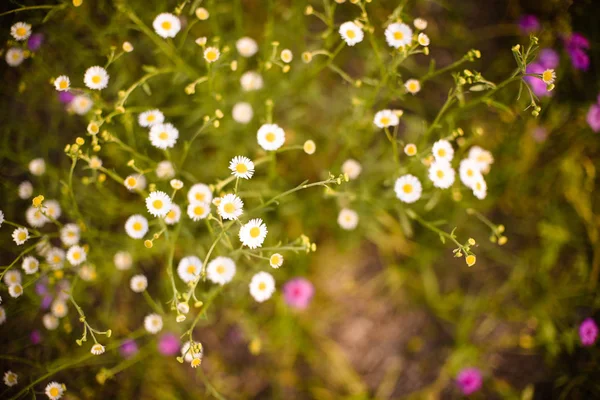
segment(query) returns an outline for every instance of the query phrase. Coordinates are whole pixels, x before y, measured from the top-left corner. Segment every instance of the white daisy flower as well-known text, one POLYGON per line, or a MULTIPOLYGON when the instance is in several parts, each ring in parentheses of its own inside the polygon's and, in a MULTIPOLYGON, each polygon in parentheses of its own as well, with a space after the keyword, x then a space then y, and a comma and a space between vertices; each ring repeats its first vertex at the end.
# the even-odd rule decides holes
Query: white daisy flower
POLYGON ((12 67, 16 67, 20 65, 23 61, 25 57, 24 52, 23 50, 19 48, 14 47, 12 48, 11 48, 6 52, 5 59, 8 65, 12 67))
POLYGON ((92 347, 90 351, 93 355, 100 355, 104 353, 105 351, 105 347, 102 345, 98 343, 95 343, 92 347))
POLYGON ((491 164, 493 164, 494 160, 493 155, 488 151, 478 146, 473 146, 469 151, 468 155, 468 159, 474 161, 477 166, 482 173, 486 174, 489 172, 491 164))
POLYGON ((237 195, 233 194, 226 194, 221 200, 218 206, 218 212, 220 216, 224 219, 230 220, 237 219, 243 212, 243 207, 244 203, 237 195))
POLYGON ((210 203, 198 202, 193 202, 188 205, 187 209, 187 213, 190 219, 194 221, 198 221, 204 219, 209 215, 210 211, 210 203))
POLYGON ((204 58, 208 63, 212 63, 218 60, 220 56, 220 52, 218 48, 214 47, 207 47, 204 51, 204 58))
POLYGON ((51 310, 52 314, 58 318, 62 318, 66 316, 68 313, 68 308, 65 302, 66 301, 64 301, 60 299, 56 299, 52 304, 51 306, 51 310))
POLYGON ((66 246, 72 246, 78 244, 80 237, 80 229, 78 225, 74 223, 70 223, 63 226, 60 231, 60 236, 62 243, 66 246))
POLYGON ((160 315, 153 313, 155 314, 150 314, 145 317, 144 322, 144 326, 146 330, 147 331, 152 334, 155 334, 161 331, 163 327, 163 323, 162 319, 160 315))
POLYGON ((18 375, 13 372, 9 370, 5 372, 3 378, 5 385, 11 387, 17 384, 18 382, 18 375))
POLYGON ((542 78, 543 82, 549 85, 555 82, 556 76, 554 69, 546 69, 542 74, 542 78))
POLYGON ((430 45, 430 40, 428 36, 424 33, 419 33, 417 40, 418 42, 421 46, 426 47, 430 45))
POLYGON ((417 147, 415 144, 409 143, 404 148, 404 153, 409 156, 413 156, 417 154, 417 147))
POLYGON ((285 63, 290 63, 293 59, 293 54, 291 50, 289 49, 285 49, 281 51, 280 56, 281 60, 285 63))
POLYGON ((428 24, 428 22, 424 19, 420 18, 416 18, 413 22, 414 27, 419 30, 424 30, 427 28, 428 24))
POLYGON ((257 43, 254 39, 247 37, 243 37, 236 41, 236 48, 239 53, 242 57, 247 57, 245 58, 251 57, 258 52, 258 47, 257 43))
POLYGON ((164 38, 171 38, 175 37, 181 28, 181 23, 178 17, 172 14, 168 13, 161 13, 154 19, 153 23, 153 27, 156 33, 160 36, 164 38))
POLYGON ((71 264, 75 266, 79 265, 84 262, 87 258, 87 255, 85 251, 81 246, 76 245, 69 248, 66 256, 68 260, 71 264))
MULTIPOLYGON (((49 221, 47 217, 43 214, 41 210, 35 207, 31 206, 26 211, 25 217, 28 224, 34 228, 38 228, 43 226, 49 221)), ((43 207, 44 212, 46 212, 46 207, 43 207)))
POLYGON ((69 77, 65 75, 61 75, 54 80, 54 85, 56 90, 59 91, 68 91, 70 87, 70 81, 69 77))
POLYGON ((29 164, 28 163, 28 168, 31 174, 38 176, 40 176, 44 174, 46 169, 46 165, 44 159, 42 158, 37 158, 32 160, 31 160, 29 164))
POLYGON ((189 283, 194 281, 198 279, 202 270, 203 263, 198 257, 194 256, 188 256, 181 259, 178 265, 177 270, 179 276, 185 283, 189 283))
POLYGON ((354 230, 358 224, 359 220, 359 216, 355 211, 350 209, 344 208, 339 212, 337 221, 340 227, 345 230, 354 230))
POLYGON ((210 203, 213 197, 212 192, 208 185, 202 183, 198 183, 191 186, 187 194, 187 198, 190 203, 194 203, 198 202, 203 203, 210 203))
POLYGON ((448 162, 448 163, 452 161, 454 155, 454 151, 452 146, 450 142, 446 140, 442 139, 435 142, 432 148, 432 153, 436 161, 444 161, 448 162))
POLYGON ((99 66, 94 66, 87 69, 84 76, 84 82, 87 87, 94 90, 100 90, 106 88, 108 84, 109 80, 109 76, 106 70, 99 66))
POLYGON ((129 217, 125 224, 125 228, 126 232, 131 238, 138 239, 142 239, 148 231, 148 221, 144 216, 137 214, 129 217))
POLYGON ((8 270, 4 275, 4 283, 8 286, 15 284, 20 284, 22 281, 22 277, 20 272, 16 270, 8 270))
POLYGON ((285 140, 285 131, 276 124, 263 124, 259 129, 257 133, 257 140, 259 145, 265 150, 269 151, 273 151, 278 149, 284 144, 285 140))
POLYGON ((124 186, 130 191, 139 190, 143 190, 146 186, 146 179, 144 175, 138 174, 134 174, 127 176, 124 180, 124 186))
POLYGON ((66 255, 66 253, 61 249, 56 247, 52 247, 46 254, 46 262, 54 269, 62 269, 66 255))
POLYGON ((459 174, 460 178, 464 185, 470 188, 473 188, 475 182, 481 174, 480 170, 476 162, 470 159, 463 159, 460 163, 459 170, 459 174))
POLYGON ((50 217, 55 220, 58 220, 62 214, 62 210, 58 201, 54 200, 46 200, 45 202, 44 200, 45 213, 50 217))
POLYGON ((174 147, 179 136, 179 132, 170 122, 165 124, 158 124, 152 125, 149 134, 149 138, 153 146, 163 150, 165 149, 174 147))
POLYGON ((269 260, 270 266, 275 269, 280 268, 284 261, 284 257, 281 254, 277 253, 273 253, 275 254, 272 254, 269 260))
POLYGON ((413 33, 411 28, 407 25, 403 23, 392 23, 386 28, 385 33, 386 40, 389 46, 396 48, 396 49, 402 47, 410 45, 412 41, 412 37, 413 33))
POLYGON ((42 321, 44 326, 47 330, 54 330, 58 328, 59 322, 58 318, 56 318, 53 314, 49 313, 48 313, 42 317, 42 321))
POLYGON ((156 170, 156 174, 159 179, 170 179, 174 177, 175 175, 175 171, 173 165, 170 161, 165 160, 158 163, 156 170))
POLYGON ((252 120, 253 116, 253 108, 249 103, 245 102, 240 102, 235 104, 232 110, 232 116, 235 121, 241 124, 247 124, 252 120))
POLYGON ((418 200, 421 196, 422 192, 422 187, 421 183, 418 178, 410 174, 407 174, 400 177, 396 180, 394 188, 397 198, 406 203, 413 203, 418 200))
POLYGON ((115 267, 119 270, 126 270, 130 269, 133 263, 133 261, 132 257, 130 253, 126 251, 119 251, 114 255, 113 260, 115 267))
POLYGON ((18 188, 18 195, 20 199, 28 199, 32 196, 33 192, 33 187, 30 181, 24 181, 22 182, 21 182, 18 188))
POLYGON ((131 278, 130 283, 131 290, 137 293, 140 293, 146 290, 148 282, 146 277, 144 275, 140 274, 136 275, 131 278))
POLYGON ((243 245, 253 249, 261 247, 268 232, 266 226, 260 218, 256 218, 251 220, 240 228, 239 234, 239 238, 243 245))
POLYGON ((170 211, 166 214, 165 218, 165 223, 169 225, 173 225, 179 222, 181 215, 181 211, 180 207, 176 204, 172 204, 170 211))
POLYGON ((254 299, 258 302, 263 302, 269 299, 275 291, 275 281, 272 275, 266 272, 259 272, 253 276, 249 285, 250 293, 254 299))
POLYGON ((264 84, 262 76, 258 73, 254 71, 247 71, 241 76, 240 81, 241 86, 244 91, 251 91, 258 90, 262 89, 264 84))
POLYGON ((94 103, 87 95, 78 95, 71 101, 70 106, 73 111, 74 112, 79 115, 84 115, 88 113, 92 107, 94 103))
POLYGON ((31 34, 31 25, 23 22, 18 22, 13 25, 12 26, 10 31, 15 40, 19 41, 23 41, 29 38, 31 34))
POLYGON ((357 178, 360 174, 362 170, 361 164, 355 160, 353 159, 348 159, 343 163, 341 168, 342 172, 348 176, 350 180, 353 180, 357 178))
POLYGON ((242 156, 236 156, 230 161, 229 168, 231 170, 233 175, 237 178, 249 179, 253 177, 254 171, 254 164, 249 158, 242 156))
POLYGON ((393 111, 388 109, 383 110, 379 111, 375 114, 374 119, 374 123, 377 127, 382 128, 399 125, 399 119, 397 115, 393 111))
POLYGON ((33 274, 37 272, 39 268, 39 261, 33 256, 26 256, 25 258, 24 256, 22 263, 22 267, 26 274, 29 275, 33 274))
POLYGON ((61 398, 64 393, 66 389, 64 385, 65 384, 60 384, 56 382, 52 382, 47 385, 45 389, 45 393, 48 397, 51 400, 57 400, 61 398))
POLYGON ((148 212, 152 215, 156 217, 165 217, 170 210, 171 210, 172 202, 169 196, 165 193, 161 191, 155 191, 150 193, 148 197, 145 200, 148 212))
POLYGON ((150 127, 157 124, 162 124, 164 121, 164 115, 159 109, 153 109, 140 113, 138 117, 138 122, 141 127, 150 127))
POLYGON ((346 42, 348 46, 353 46, 358 43, 359 43, 363 40, 364 36, 363 30, 355 22, 349 21, 342 24, 339 29, 339 33, 342 39, 346 42))
POLYGON ((18 228, 13 231, 12 236, 12 237, 14 241, 17 245, 23 245, 29 238, 29 233, 27 229, 28 228, 18 228))
POLYGON ((487 185, 485 180, 481 174, 479 174, 475 180, 472 187, 473 193, 478 199, 483 200, 487 195, 487 185))
POLYGON ((415 79, 410 79, 406 81, 404 85, 406 90, 413 95, 417 93, 421 90, 421 86, 419 81, 415 79))
POLYGON ((6 318, 6 313, 4 308, 0 306, 0 325, 4 324, 5 321, 6 323, 7 316, 6 318))
POLYGON ((9 295, 13 298, 17 298, 21 296, 23 293, 23 286, 22 288, 21 284, 13 284, 8 287, 8 289, 9 295))
POLYGON ((430 164, 428 173, 429 179, 433 182, 434 186, 442 189, 446 189, 453 185, 455 178, 455 171, 447 161, 437 160, 430 164))
POLYGON ((207 272, 207 278, 214 283, 221 285, 224 285, 232 280, 236 272, 236 266, 234 262, 231 258, 225 257, 217 257, 208 263, 206 274, 207 272))

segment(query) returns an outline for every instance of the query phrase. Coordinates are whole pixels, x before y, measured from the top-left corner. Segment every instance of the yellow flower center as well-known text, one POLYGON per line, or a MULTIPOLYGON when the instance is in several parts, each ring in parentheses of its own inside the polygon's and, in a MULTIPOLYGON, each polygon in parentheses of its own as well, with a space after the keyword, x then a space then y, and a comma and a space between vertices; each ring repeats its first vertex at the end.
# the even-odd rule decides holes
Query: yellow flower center
POLYGON ((476 190, 481 190, 482 188, 482 186, 480 182, 477 182, 475 186, 476 186, 476 190))
POLYGON ((244 173, 248 171, 248 169, 245 164, 241 163, 239 164, 237 164, 235 168, 238 173, 244 173))
POLYGON ((223 208, 226 213, 233 213, 235 210, 235 205, 232 203, 226 203, 223 208))
POLYGON ((168 138, 169 137, 167 132, 161 132, 159 135, 159 139, 163 140, 167 140, 168 138))
POLYGON ((389 125, 390 121, 390 118, 386 117, 382 117, 380 121, 382 125, 389 125))
POLYGON ((266 290, 267 285, 263 282, 260 282, 258 286, 258 288, 261 292, 262 291, 266 290))
POLYGON ((20 27, 16 29, 16 32, 17 36, 25 36, 27 32, 26 28, 22 27, 20 27))
POLYGON ((52 397, 57 397, 59 394, 59 389, 55 387, 51 387, 53 388, 50 388, 49 393, 52 397))
POLYGON ((199 201, 204 201, 205 195, 202 193, 196 193, 195 195, 195 199, 199 201))
POLYGON ((66 89, 68 86, 67 82, 65 81, 67 80, 61 80, 59 83, 59 87, 62 89, 66 89))
POLYGON ((260 234, 260 228, 258 227, 252 227, 249 233, 252 238, 257 238, 260 234))
POLYGON ((352 29, 348 29, 346 32, 347 37, 351 39, 354 39, 356 37, 356 33, 352 29))
POLYGON ((409 85, 409 90, 412 91, 416 91, 417 89, 417 84, 415 82, 411 82, 409 85))
POLYGON ((139 222, 135 222, 133 225, 133 229, 136 231, 138 231, 142 230, 142 224, 139 222))
POLYGON ((206 57, 208 61, 215 61, 217 59, 217 55, 216 51, 211 50, 206 53, 206 57))
POLYGON ((394 32, 393 36, 395 40, 402 40, 404 38, 404 34, 400 31, 395 31, 397 32, 394 32))
POLYGON ((73 253, 73 257, 75 260, 79 260, 81 258, 81 254, 79 252, 75 252, 73 253))
POLYGON ((217 265, 216 272, 219 274, 223 274, 225 271, 225 267, 223 265, 219 265, 218 267, 217 265))
POLYGON ((135 186, 137 182, 135 178, 131 177, 128 177, 126 181, 128 186, 133 187, 135 186))
POLYGON ((438 155, 441 157, 443 157, 447 154, 446 153, 445 149, 440 149, 438 151, 438 155))
POLYGON ((191 265, 187 267, 187 272, 191 274, 195 274, 195 266, 193 265, 191 265))
POLYGON ((152 204, 154 208, 159 209, 161 209, 163 206, 163 202, 161 200, 157 199, 158 200, 154 200, 152 204))
POLYGON ((91 80, 95 84, 99 84, 101 81, 101 77, 98 75, 94 75, 91 80))
POLYGON ((18 233, 18 239, 22 241, 26 240, 27 236, 27 233, 26 233, 22 231, 18 233))
POLYGON ((15 285, 13 290, 14 290, 15 293, 18 294, 22 292, 22 287, 19 285, 15 285))
POLYGON ((60 262, 61 260, 60 256, 56 255, 53 258, 53 263, 55 263, 56 264, 60 262))
POLYGON ((196 206, 194 209, 194 213, 195 215, 199 215, 199 216, 203 214, 205 210, 204 209, 202 206, 196 206))
POLYGON ((174 219, 176 216, 175 211, 172 210, 167 213, 167 218, 172 219, 174 219))
POLYGON ((466 173, 468 175, 466 176, 473 177, 474 173, 475 172, 471 169, 468 169, 466 173))
POLYGON ((411 184, 407 184, 403 185, 402 189, 404 193, 409 194, 413 191, 413 188, 411 184))
POLYGON ((438 170, 436 173, 437 177, 441 179, 442 178, 444 177, 444 172, 442 170, 438 170))
POLYGON ((271 263, 274 264, 279 264, 280 262, 280 257, 276 255, 273 255, 271 258, 271 263))
POLYGON ((552 71, 548 70, 547 70, 543 72, 542 76, 544 81, 547 82, 551 81, 553 77, 552 75, 552 71))
POLYGON ((155 120, 155 116, 152 114, 151 114, 147 116, 147 121, 150 122, 154 121, 155 120))
POLYGON ((171 28, 172 25, 171 22, 167 21, 163 21, 161 25, 162 28, 166 30, 172 29, 171 28))
POLYGON ((276 138, 276 135, 272 132, 270 132, 266 134, 265 139, 269 142, 274 142, 276 138))

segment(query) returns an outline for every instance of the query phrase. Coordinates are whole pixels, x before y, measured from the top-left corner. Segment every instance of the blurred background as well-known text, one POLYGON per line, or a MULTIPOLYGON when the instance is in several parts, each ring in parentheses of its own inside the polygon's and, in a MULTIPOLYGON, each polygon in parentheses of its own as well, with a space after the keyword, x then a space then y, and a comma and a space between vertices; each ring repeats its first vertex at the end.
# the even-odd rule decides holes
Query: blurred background
MULTIPOLYGON (((451 112, 442 130, 464 129, 467 147, 476 144, 492 152, 495 160, 487 179, 488 197, 481 202, 461 190, 445 193, 434 207, 414 206, 427 221, 441 221, 439 228, 476 241, 477 264, 469 268, 438 235, 409 220, 392 191, 395 168, 385 136, 371 125, 374 112, 384 108, 403 108, 400 133, 403 142, 417 141, 444 103, 454 80, 448 72, 428 81, 417 96, 399 96, 393 86, 376 93, 368 83, 357 88, 317 62, 301 63, 301 52, 336 48, 338 32, 323 37, 328 25, 304 10, 309 3, 319 13, 332 9, 334 1, 224 1, 84 0, 82 5, 45 0, 61 7, 12 13, 0 17, 4 56, 10 42, 10 26, 19 20, 31 23, 38 42, 28 43, 31 55, 16 69, 1 61, 0 208, 8 220, 23 224, 30 201, 18 198, 18 186, 27 179, 48 199, 57 199, 63 208, 63 223, 76 220, 62 182, 68 178, 71 161, 63 149, 80 136, 89 140, 85 129, 92 116, 73 115, 50 83, 53 77, 66 73, 79 85, 86 67, 105 64, 107 54, 127 40, 136 48, 110 65, 111 82, 94 103, 109 111, 119 94, 144 75, 144 66, 169 67, 178 63, 131 17, 150 27, 155 16, 185 3, 181 18, 188 38, 170 41, 178 56, 202 74, 205 68, 194 38, 204 36, 230 48, 210 87, 200 84, 192 96, 183 92, 190 79, 184 72, 156 77, 130 96, 128 112, 106 128, 150 160, 141 166, 153 170, 163 155, 149 145, 136 120, 138 112, 159 107, 187 138, 219 107, 227 117, 190 152, 185 182, 214 183, 228 176, 227 163, 234 155, 260 156, 254 135, 268 113, 267 99, 273 100, 273 119, 286 129, 288 144, 314 140, 318 149, 312 157, 294 150, 278 155, 275 171, 264 171, 242 188, 250 200, 258 192, 269 198, 308 180, 317 181, 342 172, 342 163, 352 157, 362 164, 361 176, 328 192, 319 188, 293 193, 264 215, 272 245, 306 235, 318 245, 316 253, 287 255, 283 267, 273 272, 278 290, 269 302, 258 304, 247 294, 249 276, 260 269, 248 260, 239 261, 237 278, 220 292, 204 283, 197 290, 213 302, 193 334, 204 344, 204 361, 198 370, 177 363, 183 327, 171 316, 160 335, 135 339, 136 351, 123 351, 122 340, 138 330, 151 307, 128 287, 132 274, 145 273, 153 300, 166 304, 171 292, 165 273, 165 245, 148 249, 123 234, 123 223, 130 214, 146 212, 138 195, 78 164, 74 174, 74 193, 88 229, 81 239, 90 245, 95 279, 78 283, 75 295, 92 325, 113 331, 108 353, 53 373, 49 379, 67 384, 67 398, 170 399, 189 398, 268 399, 462 399, 465 390, 455 379, 466 368, 477 368, 484 383, 469 399, 600 399, 598 346, 582 346, 578 326, 586 319, 600 317, 597 285, 600 268, 598 173, 600 154, 600 113, 592 115, 600 93, 598 5, 596 1, 454 0, 374 1, 365 5, 381 47, 386 47, 382 34, 389 16, 398 6, 407 22, 418 17, 427 19, 431 55, 413 55, 397 69, 403 79, 425 75, 434 59, 436 68, 447 66, 474 48, 481 51, 482 58, 463 67, 479 71, 491 82, 502 82, 517 68, 511 47, 528 45, 530 33, 538 36, 541 51, 534 64, 552 63, 557 75, 556 88, 551 93, 531 82, 543 111, 532 118, 525 93, 518 97, 519 84, 511 85, 493 96, 502 106, 484 105, 451 112), (296 277, 315 287, 308 306, 298 308, 284 296, 283 285, 296 277), (275 40, 295 53, 290 73, 265 67, 275 40), (239 88, 240 74, 252 69, 262 72, 265 89, 246 93, 239 88), (235 41, 245 35, 257 40, 260 50, 254 59, 242 59, 235 53, 235 41), (246 126, 228 117, 238 101, 251 102, 256 117, 246 126), (361 218, 355 231, 342 230, 336 220, 341 207, 352 207, 361 218), (473 208, 494 226, 503 225, 508 242, 502 246, 490 241, 490 227, 466 211, 473 208), (115 268, 113 254, 125 250, 132 254, 135 266, 126 272, 115 268), (47 162, 44 176, 31 176, 27 164, 39 156, 47 162), (192 11, 199 5, 211 12, 209 20, 198 22, 192 11), (573 39, 575 32, 588 42, 577 46, 573 39), (240 61, 237 72, 227 67, 233 59, 240 61)), ((50 273, 38 275, 20 299, 10 299, 4 285, 0 291, 8 320, 0 326, 0 372, 14 370, 24 386, 89 352, 74 343, 82 331, 74 308, 53 332, 42 325, 46 297, 55 296, 62 279, 50 273)), ((354 80, 377 78, 378 65, 366 41, 340 52, 334 63, 354 80)), ((175 261, 196 252, 202 259, 211 241, 203 225, 185 227, 175 250, 175 261)), ((133 155, 108 142, 98 154, 106 167, 124 177, 133 171, 126 164, 133 155)), ((0 228, 0 266, 9 266, 22 250, 13 244, 8 227, 0 228)), ((335 5, 334 24, 358 18, 362 9, 349 2, 335 5)), ((42 1, 5 2, 0 5, 1 13, 42 1)), ((3 386, 0 397, 9 398, 20 390, 3 386)), ((149 173, 149 182, 164 183, 149 173)))

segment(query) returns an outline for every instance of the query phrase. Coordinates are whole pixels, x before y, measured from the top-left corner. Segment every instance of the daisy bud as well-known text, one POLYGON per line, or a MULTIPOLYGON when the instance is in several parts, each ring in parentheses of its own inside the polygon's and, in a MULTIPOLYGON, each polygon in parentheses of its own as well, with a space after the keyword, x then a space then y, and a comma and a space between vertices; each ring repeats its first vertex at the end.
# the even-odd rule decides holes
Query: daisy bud
POLYGON ((176 357, 176 360, 180 363, 182 364, 184 360, 183 361, 183 357, 179 356, 181 357, 176 357))
POLYGON ((304 63, 309 63, 312 61, 312 57, 313 59, 312 53, 308 52, 303 52, 301 57, 304 63))
POLYGON ((79 137, 77 138, 76 139, 76 144, 80 145, 80 146, 84 144, 85 142, 85 140, 83 138, 79 137))
POLYGON ((469 244, 471 245, 475 245, 476 243, 476 242, 473 238, 469 238, 468 241, 469 244))
POLYGON ((33 206, 37 208, 41 207, 42 203, 44 199, 44 196, 42 195, 37 195, 32 201, 33 206))
POLYGON ((305 9, 304 14, 307 15, 307 16, 312 14, 313 12, 314 11, 312 6, 308 5, 305 9))
POLYGON ((144 246, 147 248, 152 248, 153 246, 153 242, 150 240, 145 240, 144 242, 144 246))
POLYGON ((293 54, 291 50, 287 49, 283 49, 280 55, 281 60, 286 63, 290 63, 291 62, 293 58, 293 54))
POLYGON ((502 245, 506 244, 508 240, 506 236, 501 236, 498 240, 498 244, 501 245, 502 245))
POLYGON ((184 315, 178 315, 176 318, 176 322, 180 323, 181 322, 185 321, 186 320, 186 316, 184 315))
POLYGON ((200 46, 205 46, 207 42, 207 38, 205 37, 200 37, 196 39, 195 43, 200 46))
POLYGON ((106 180, 106 175, 103 173, 102 173, 98 175, 98 182, 101 183, 105 182, 106 180))
POLYGON ((290 71, 291 67, 290 65, 285 65, 282 69, 283 72, 286 73, 290 71))
POLYGON ((73 5, 73 6, 78 7, 82 5, 83 1, 84 0, 74 0, 72 1, 73 5))
POLYGON ((177 179, 172 179, 170 182, 171 187, 176 190, 182 189, 184 185, 182 181, 177 179))
POLYGON ((498 225, 497 230, 499 233, 503 233, 505 230, 505 226, 501 224, 502 225, 498 225))
POLYGON ((102 160, 96 156, 92 156, 89 161, 89 164, 90 168, 95 169, 99 169, 102 165, 102 160))
POLYGON ((208 19, 210 14, 209 13, 205 8, 201 7, 200 7, 195 10, 195 14, 198 19, 203 21, 208 19))
POLYGON ((310 155, 314 154, 316 150, 316 146, 315 142, 311 140, 308 140, 304 143, 303 148, 303 149, 305 153, 310 155))
POLYGON ((213 122, 213 126, 216 128, 218 128, 220 125, 220 121, 216 120, 213 122))
POLYGON ((201 363, 201 359, 199 358, 193 358, 190 364, 192 367, 193 368, 197 368, 201 363))
POLYGON ((220 119, 224 117, 224 116, 223 112, 219 109, 218 108, 215 112, 215 115, 220 119))
POLYGON ((93 151, 95 152, 99 152, 101 150, 101 146, 100 145, 96 145, 93 147, 93 151))
POLYGON ((202 301, 199 301, 195 302, 194 306, 195 308, 199 308, 203 306, 203 302, 202 301))
POLYGON ((127 41, 122 44, 122 49, 126 52, 128 53, 133 51, 134 49, 133 45, 129 42, 127 41))
POLYGON ((236 71, 238 66, 238 64, 236 60, 235 60, 231 62, 230 67, 232 71, 236 71))
POLYGON ((469 255, 468 255, 465 260, 467 264, 470 268, 472 266, 476 263, 476 259, 475 255, 471 255, 473 254, 469 255))

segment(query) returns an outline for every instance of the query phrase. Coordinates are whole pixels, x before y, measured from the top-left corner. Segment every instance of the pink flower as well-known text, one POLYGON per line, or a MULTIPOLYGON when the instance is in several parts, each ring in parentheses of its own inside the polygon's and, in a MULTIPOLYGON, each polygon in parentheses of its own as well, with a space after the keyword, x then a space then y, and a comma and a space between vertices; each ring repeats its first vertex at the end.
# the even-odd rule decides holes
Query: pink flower
POLYGON ((158 348, 159 352, 163 355, 170 356, 177 354, 180 350, 180 342, 177 336, 171 333, 166 333, 161 336, 158 344, 158 348))
POLYGON ((599 132, 600 130, 600 104, 592 104, 587 114, 587 122, 588 124, 594 132, 599 132))
POLYGON ((138 352, 138 347, 136 342, 133 339, 129 339, 124 341, 121 345, 119 349, 121 356, 125 358, 128 358, 134 355, 138 352))
POLYGON ((584 347, 585 346, 592 346, 595 342, 597 338, 598 332, 598 328, 595 322, 592 318, 586 318, 581 324, 579 328, 579 333, 580 339, 584 347))
POLYGON ((476 368, 466 368, 460 371, 456 379, 457 383, 464 395, 469 395, 477 391, 481 388, 482 384, 482 375, 480 371, 476 368))
POLYGON ((314 288, 311 282, 304 278, 294 278, 287 282, 283 287, 283 292, 285 301, 290 307, 302 310, 307 308, 314 294, 314 288))
POLYGON ((527 34, 530 33, 538 31, 540 28, 540 23, 537 17, 533 15, 523 15, 519 20, 519 27, 523 33, 527 34))

